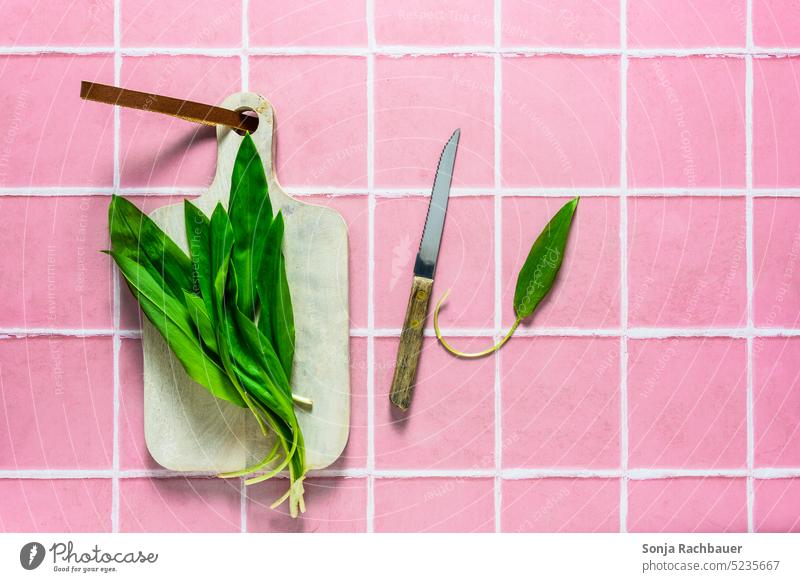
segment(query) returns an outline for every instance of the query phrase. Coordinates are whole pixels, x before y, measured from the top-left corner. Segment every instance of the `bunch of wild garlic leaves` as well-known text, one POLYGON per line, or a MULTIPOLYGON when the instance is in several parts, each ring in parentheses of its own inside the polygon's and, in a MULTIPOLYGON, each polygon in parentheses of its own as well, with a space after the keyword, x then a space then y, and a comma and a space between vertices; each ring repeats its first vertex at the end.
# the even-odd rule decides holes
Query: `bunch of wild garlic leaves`
POLYGON ((189 256, 152 221, 125 198, 113 195, 109 210, 111 250, 106 252, 112 256, 146 317, 159 331, 190 377, 218 398, 249 409, 256 418, 265 437, 275 434, 275 443, 268 455, 258 464, 221 477, 239 477, 268 469, 266 473, 246 479, 247 484, 263 481, 288 468, 291 487, 272 507, 288 499, 292 516, 305 510, 302 483, 306 472, 304 442, 294 407, 290 384, 295 344, 294 317, 282 250, 284 222, 280 211, 273 217, 264 168, 250 135, 245 135, 237 154, 233 169, 228 210, 218 203, 210 218, 189 201, 185 201, 185 219, 189 256))

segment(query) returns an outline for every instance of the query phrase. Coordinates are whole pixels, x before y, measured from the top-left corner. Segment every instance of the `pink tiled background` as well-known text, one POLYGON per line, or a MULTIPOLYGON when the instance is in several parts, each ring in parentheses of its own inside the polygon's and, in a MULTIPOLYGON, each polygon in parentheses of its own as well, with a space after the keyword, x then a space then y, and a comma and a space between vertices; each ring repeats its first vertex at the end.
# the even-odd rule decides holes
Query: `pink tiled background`
POLYGON ((43 10, 24 0, 6 0, 0 25, 0 336, 0 531, 250 531, 347 532, 800 531, 800 60, 800 8, 791 0, 452 0, 180 1, 57 0, 43 10), (339 210, 350 228, 352 412, 349 444, 340 460, 307 481, 308 513, 300 521, 268 508, 286 482, 274 481, 245 490, 240 482, 166 472, 149 457, 143 435, 143 373, 138 310, 100 249, 107 245, 106 209, 111 192, 123 193, 148 210, 203 192, 214 173, 215 132, 182 121, 78 100, 81 79, 213 102, 241 89, 263 93, 277 108, 278 174, 290 193, 339 210), (435 295, 455 288, 441 319, 449 337, 464 350, 488 346, 512 322, 515 277, 536 235, 565 199, 582 196, 561 275, 551 295, 502 352, 478 361, 457 360, 442 351, 428 329, 413 408, 407 418, 390 409, 387 397, 412 269, 438 153, 456 126, 462 134, 435 295))

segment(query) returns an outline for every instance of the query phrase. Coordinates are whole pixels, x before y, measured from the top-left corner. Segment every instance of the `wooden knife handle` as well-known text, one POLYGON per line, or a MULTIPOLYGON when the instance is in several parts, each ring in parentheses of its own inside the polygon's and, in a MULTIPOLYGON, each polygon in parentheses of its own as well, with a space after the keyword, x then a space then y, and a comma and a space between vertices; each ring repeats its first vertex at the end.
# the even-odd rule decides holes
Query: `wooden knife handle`
POLYGON ((423 339, 423 335, 430 299, 433 284, 433 280, 424 277, 414 276, 413 282, 401 335, 397 356, 390 396, 391 402, 400 409, 407 410, 411 401, 423 339))

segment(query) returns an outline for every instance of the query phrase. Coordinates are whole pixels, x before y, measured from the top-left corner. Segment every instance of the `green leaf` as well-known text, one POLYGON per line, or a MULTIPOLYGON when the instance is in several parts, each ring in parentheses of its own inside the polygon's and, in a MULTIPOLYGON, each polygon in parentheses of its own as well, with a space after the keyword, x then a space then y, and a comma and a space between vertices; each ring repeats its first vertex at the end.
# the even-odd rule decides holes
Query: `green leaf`
POLYGON ((552 287, 562 263, 565 249, 574 213, 580 198, 574 198, 565 204, 550 221, 534 243, 518 276, 514 299, 514 308, 518 319, 524 319, 532 314, 536 308, 552 287))
POLYGON ((176 299, 182 300, 184 290, 192 290, 191 269, 191 260, 163 231, 156 223, 125 198, 113 195, 109 208, 109 225, 112 250, 135 258, 145 266, 150 266, 161 275, 166 287, 176 299))
POLYGON ((245 403, 223 369, 204 352, 200 343, 192 334, 188 310, 167 293, 163 292, 144 267, 125 255, 111 251, 111 255, 116 262, 146 316, 160 332, 190 377, 206 388, 216 397, 243 407, 245 403))
POLYGON ((279 258, 278 279, 276 286, 275 306, 271 313, 272 317, 273 335, 277 352, 287 378, 291 378, 293 365, 295 346, 295 331, 291 296, 285 269, 285 260, 281 252, 279 258))
POLYGON ((268 234, 257 284, 262 310, 258 324, 259 329, 274 347, 287 378, 291 379, 295 341, 295 333, 292 302, 285 270, 285 264, 281 249, 284 233, 284 224, 282 212, 278 212, 268 234))
POLYGON ((229 214, 236 242, 233 249, 232 261, 236 268, 239 279, 239 291, 238 302, 241 310, 250 317, 254 317, 256 292, 254 278, 259 266, 267 232, 272 221, 272 209, 268 193, 268 187, 264 168, 252 138, 247 134, 240 145, 233 167, 229 208, 229 214))
POLYGON ((214 309, 220 321, 223 317, 222 310, 224 302, 229 261, 234 241, 232 226, 225 210, 221 204, 217 204, 210 220, 211 276, 213 281, 214 309))
POLYGON ((202 298, 196 295, 184 291, 185 304, 190 317, 194 324, 199 336, 212 352, 217 353, 218 347, 214 326, 202 298))
POLYGON ((195 295, 199 293, 205 305, 206 312, 213 323, 215 316, 213 297, 213 278, 211 274, 211 258, 210 221, 202 211, 189 201, 187 199, 184 203, 184 215, 188 247, 190 251, 192 282, 192 294, 195 295))
POLYGON ((271 341, 259 331, 255 323, 240 310, 235 299, 238 292, 238 273, 232 264, 229 273, 229 285, 226 303, 226 313, 238 335, 240 348, 246 351, 249 359, 254 362, 256 366, 267 374, 273 384, 283 392, 287 401, 291 404, 291 390, 289 379, 285 374, 282 363, 274 349, 271 341))

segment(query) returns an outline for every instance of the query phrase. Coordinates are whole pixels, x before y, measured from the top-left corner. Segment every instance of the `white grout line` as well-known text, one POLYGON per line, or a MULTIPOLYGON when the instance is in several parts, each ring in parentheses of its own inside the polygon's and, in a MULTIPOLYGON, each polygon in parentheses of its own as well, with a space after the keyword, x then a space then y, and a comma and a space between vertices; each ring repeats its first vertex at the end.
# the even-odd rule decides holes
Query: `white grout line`
MULTIPOLYGON (((745 153, 746 199, 746 279, 747 301, 747 324, 750 329, 754 326, 754 260, 753 237, 753 137, 753 57, 751 53, 745 59, 745 125, 746 147, 745 153)), ((746 462, 748 470, 747 487, 747 523, 749 532, 754 532, 754 483, 753 479, 754 457, 754 419, 753 410, 754 364, 753 337, 749 336, 747 340, 746 395, 746 422, 747 444, 746 462)), ((752 51, 753 43, 752 14, 752 0, 746 0, 746 43, 748 52, 752 51)))
POLYGON ((630 332, 628 324, 628 214, 627 197, 628 193, 627 162, 627 83, 628 61, 627 24, 627 0, 620 0, 620 46, 621 50, 620 65, 620 202, 620 321, 621 325, 620 358, 620 466, 622 473, 620 481, 619 518, 620 532, 627 532, 628 496, 628 448, 629 444, 628 425, 628 336, 630 332))
MULTIPOLYGON (((708 337, 737 339, 771 337, 800 337, 800 329, 760 328, 628 328, 626 333, 621 329, 541 328, 518 329, 515 333, 516 338, 533 337, 619 337, 624 334, 628 339, 704 338, 708 337)), ((88 329, 11 328, 0 328, 0 340, 42 336, 77 337, 117 337, 129 339, 141 339, 141 330, 88 329)), ((498 333, 497 328, 456 328, 442 327, 442 332, 446 335, 465 338, 476 337, 495 338, 498 333)), ((399 337, 401 328, 353 328, 350 333, 350 337, 379 338, 399 337)), ((425 329, 425 337, 436 337, 433 329, 425 329)))
MULTIPOLYGON (((367 111, 367 180, 368 204, 368 331, 375 328, 374 308, 375 276, 375 213, 376 201, 374 192, 375 178, 374 152, 375 146, 375 106, 374 102, 375 80, 375 51, 374 0, 364 0, 369 51, 367 57, 366 99, 367 111)), ((375 348, 374 335, 370 334, 367 340, 367 445, 367 491, 366 524, 367 532, 374 532, 375 516, 375 489, 374 484, 375 462, 375 348)))
MULTIPOLYGON (((740 47, 703 47, 680 49, 673 48, 631 49, 624 51, 614 48, 590 48, 531 46, 510 46, 501 48, 477 45, 473 46, 437 47, 392 45, 383 45, 375 48, 347 47, 299 47, 295 46, 273 47, 249 47, 246 51, 247 55, 262 56, 356 56, 365 57, 376 55, 397 57, 406 56, 492 56, 496 54, 515 56, 563 55, 593 57, 608 56, 620 56, 624 53, 630 58, 713 56, 719 57, 742 58, 750 54, 758 58, 794 56, 800 55, 800 47, 754 47, 750 50, 740 47)), ((119 54, 123 56, 139 57, 165 55, 176 56, 184 55, 218 57, 240 57, 243 50, 239 47, 215 48, 193 47, 128 47, 118 50, 111 46, 84 47, 66 46, 0 46, 0 55, 32 55, 53 54, 88 55, 119 54)))
MULTIPOLYGON (((494 47, 497 52, 493 57, 494 71, 494 89, 493 94, 494 104, 494 228, 494 293, 495 297, 494 320, 495 333, 499 335, 502 322, 502 304, 501 300, 502 290, 501 280, 502 258, 502 199, 499 193, 502 186, 502 165, 501 152, 502 130, 502 57, 500 53, 502 27, 502 0, 494 0, 494 47)), ((500 475, 502 468, 502 408, 501 353, 494 354, 494 421, 495 425, 494 438, 495 469, 494 494, 495 532, 502 532, 502 482, 500 475)))
MULTIPOLYGON (((751 475, 758 480, 795 478, 800 477, 800 467, 760 468, 754 470, 731 468, 709 469, 679 469, 671 468, 631 469, 624 471, 617 469, 585 469, 564 467, 560 468, 505 469, 498 473, 496 469, 432 470, 417 469, 413 470, 398 469, 386 470, 350 469, 333 470, 329 469, 309 471, 309 477, 328 478, 416 479, 427 478, 500 478, 506 480, 561 478, 627 478, 635 480, 647 480, 677 478, 746 478, 751 475)), ((20 470, 0 470, 0 479, 104 479, 175 478, 218 478, 216 472, 198 471, 172 471, 165 469, 121 470, 117 472, 112 470, 74 469, 24 469, 20 470)), ((288 478, 286 474, 280 473, 277 478, 288 478)))
MULTIPOLYGON (((120 321, 120 283, 117 274, 116 267, 112 267, 113 301, 113 443, 111 523, 112 532, 120 532, 119 516, 120 512, 120 485, 119 481, 120 463, 120 359, 121 337, 119 333, 120 321)), ((121 0, 114 0, 113 15, 114 60, 114 82, 118 87, 121 83, 122 58, 120 53, 121 37, 121 0)), ((119 189, 121 182, 120 130, 120 112, 118 107, 114 107, 113 114, 114 131, 113 136, 113 188, 119 189)))
MULTIPOLYGON (((89 187, 30 186, 26 187, 0 187, 0 196, 15 197, 64 197, 109 196, 115 193, 120 195, 150 197, 166 196, 197 196, 207 191, 206 187, 89 187)), ((603 188, 574 188, 552 187, 524 188, 494 188, 490 187, 476 188, 452 187, 451 197, 534 197, 550 198, 555 197, 619 197, 621 188, 617 187, 603 188)), ((627 197, 744 197, 751 193, 753 197, 773 198, 778 197, 800 197, 800 188, 750 189, 670 188, 648 189, 627 189, 627 197)), ((335 196, 360 196, 373 195, 380 198, 417 197, 430 195, 430 188, 412 187, 402 189, 350 188, 326 188, 314 185, 307 187, 284 187, 287 193, 297 197, 326 195, 335 196)))

